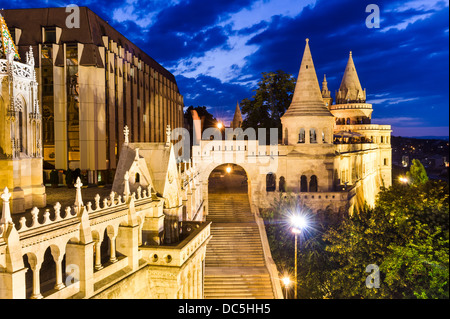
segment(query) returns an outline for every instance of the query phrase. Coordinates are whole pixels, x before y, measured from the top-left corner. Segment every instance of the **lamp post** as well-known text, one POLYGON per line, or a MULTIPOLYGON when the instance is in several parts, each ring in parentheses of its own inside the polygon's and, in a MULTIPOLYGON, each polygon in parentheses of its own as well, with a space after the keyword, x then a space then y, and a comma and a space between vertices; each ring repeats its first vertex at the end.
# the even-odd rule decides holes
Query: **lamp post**
POLYGON ((301 230, 307 227, 307 222, 304 216, 300 215, 295 215, 291 217, 292 231, 294 233, 295 241, 295 266, 294 273, 295 271, 294 292, 294 299, 297 299, 298 291, 298 287, 297 260, 297 238, 298 236, 301 232, 301 230))
POLYGON ((288 288, 291 282, 290 278, 286 276, 282 280, 285 287, 285 299, 288 299, 288 288))

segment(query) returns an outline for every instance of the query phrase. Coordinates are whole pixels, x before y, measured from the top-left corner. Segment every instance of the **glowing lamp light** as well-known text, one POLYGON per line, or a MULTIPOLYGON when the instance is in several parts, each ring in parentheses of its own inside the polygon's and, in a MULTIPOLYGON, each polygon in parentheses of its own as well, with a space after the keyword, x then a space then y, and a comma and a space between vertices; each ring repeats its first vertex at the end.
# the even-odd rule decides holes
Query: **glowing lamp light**
POLYGON ((229 165, 226 169, 226 171, 228 174, 231 173, 232 169, 229 165))
POLYGON ((291 217, 291 223, 293 227, 293 232, 295 233, 299 233, 301 229, 305 229, 306 228, 308 224, 306 219, 305 216, 299 215, 295 215, 291 217))
POLYGON ((399 181, 403 183, 407 183, 408 181, 409 180, 405 177, 399 177, 399 181))
POLYGON ((291 281, 289 277, 286 277, 282 278, 283 285, 286 287, 288 287, 290 285, 291 281))
POLYGON ((220 121, 217 125, 218 129, 222 129, 223 127, 223 125, 220 121))

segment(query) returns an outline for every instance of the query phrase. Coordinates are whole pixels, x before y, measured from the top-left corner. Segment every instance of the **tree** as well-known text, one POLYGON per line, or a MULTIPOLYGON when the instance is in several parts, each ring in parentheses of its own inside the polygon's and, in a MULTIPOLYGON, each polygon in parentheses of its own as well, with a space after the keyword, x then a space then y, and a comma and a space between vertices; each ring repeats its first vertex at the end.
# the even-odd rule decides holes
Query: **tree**
POLYGON ((325 234, 324 239, 328 242, 326 250, 331 253, 330 257, 336 266, 329 274, 329 280, 332 288, 330 297, 337 298, 449 298, 448 278, 449 274, 449 218, 448 185, 440 181, 429 181, 422 184, 413 184, 407 187, 396 186, 381 190, 374 208, 366 207, 325 234), (370 263, 379 266, 381 286, 377 289, 367 289, 365 281, 368 275, 365 270, 370 263))
POLYGON ((296 80, 292 75, 280 70, 274 72, 262 73, 262 78, 258 84, 258 88, 254 91, 255 95, 250 99, 247 98, 240 102, 242 113, 244 116, 243 129, 252 128, 264 128, 268 129, 273 128, 278 128, 278 135, 281 139, 281 116, 285 113, 291 102, 295 88, 296 80))
POLYGON ((201 121, 202 125, 202 130, 204 130, 211 127, 216 127, 218 122, 211 113, 208 112, 206 106, 199 106, 195 107, 191 105, 191 106, 188 107, 184 113, 185 125, 189 132, 190 136, 190 145, 193 145, 193 123, 192 112, 194 109, 197 113, 201 121))
POLYGON ((325 243, 322 237, 324 231, 328 226, 311 213, 309 208, 302 203, 297 195, 292 194, 282 195, 275 199, 270 208, 263 211, 261 216, 264 218, 266 231, 272 256, 282 277, 288 273, 293 280, 295 276, 294 269, 295 257, 294 236, 291 231, 291 227, 289 223, 290 215, 296 212, 302 212, 308 216, 309 227, 299 235, 297 259, 298 263, 298 298, 322 298, 329 293, 328 281, 326 279, 326 275, 332 267, 328 257, 328 253, 325 249, 325 243))
POLYGON ((409 178, 410 183, 418 185, 419 184, 423 184, 427 182, 428 181, 428 177, 425 169, 421 162, 417 159, 412 159, 412 164, 410 168, 410 171, 406 173, 408 180, 409 178))

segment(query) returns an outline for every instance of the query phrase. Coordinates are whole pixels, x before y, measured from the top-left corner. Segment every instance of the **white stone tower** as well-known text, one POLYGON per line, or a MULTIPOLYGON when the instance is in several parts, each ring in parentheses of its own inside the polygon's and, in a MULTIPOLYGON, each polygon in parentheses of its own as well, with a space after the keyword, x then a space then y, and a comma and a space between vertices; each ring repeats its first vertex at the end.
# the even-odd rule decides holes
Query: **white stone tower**
POLYGON ((328 144, 332 143, 334 120, 333 116, 325 105, 319 85, 312 58, 309 46, 309 40, 306 38, 306 44, 294 93, 291 105, 281 119, 283 130, 283 144, 288 145, 308 144, 315 145, 328 144))

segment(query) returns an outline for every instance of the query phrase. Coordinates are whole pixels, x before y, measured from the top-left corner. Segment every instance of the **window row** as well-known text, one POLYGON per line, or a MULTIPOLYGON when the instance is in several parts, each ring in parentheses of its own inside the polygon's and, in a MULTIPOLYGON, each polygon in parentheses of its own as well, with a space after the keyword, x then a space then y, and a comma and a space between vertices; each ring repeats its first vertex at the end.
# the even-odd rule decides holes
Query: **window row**
MULTIPOLYGON (((316 175, 312 175, 309 180, 309 183, 306 175, 302 175, 300 179, 300 192, 318 192, 318 180, 316 175)), ((273 172, 266 175, 266 192, 272 192, 276 191, 276 176, 273 172)), ((285 177, 281 176, 279 179, 279 186, 278 190, 281 192, 286 192, 286 182, 285 177)))

